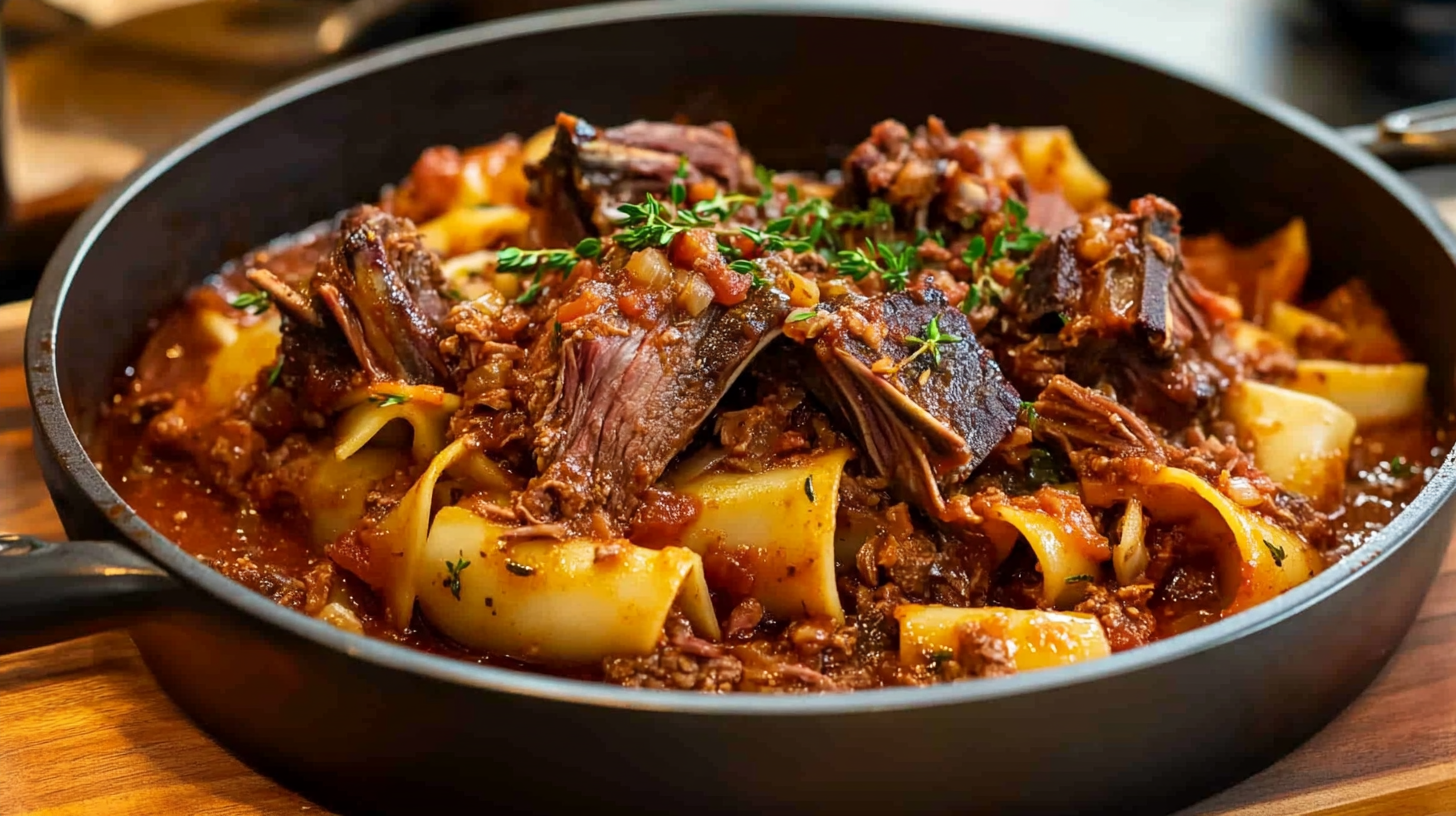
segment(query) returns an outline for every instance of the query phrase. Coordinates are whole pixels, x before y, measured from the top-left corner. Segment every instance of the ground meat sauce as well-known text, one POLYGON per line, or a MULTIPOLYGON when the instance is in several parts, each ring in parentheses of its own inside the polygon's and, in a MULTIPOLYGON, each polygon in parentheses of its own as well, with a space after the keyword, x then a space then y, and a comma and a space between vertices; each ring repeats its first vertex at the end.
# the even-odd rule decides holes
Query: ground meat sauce
MULTIPOLYGON (((1122 210, 1086 190, 1096 173, 1072 160, 1049 170, 1016 131, 949 132, 937 118, 915 131, 886 121, 848 157, 838 181, 757 171, 729 128, 642 123, 601 131, 567 116, 551 135, 463 152, 432 147, 405 183, 368 206, 227 265, 153 326, 144 354, 126 371, 91 449, 104 474, 145 521, 216 570, 281 604, 355 631, 459 659, 639 687, 723 691, 827 691, 999 676, 1017 671, 1016 646, 996 627, 969 621, 926 664, 902 664, 896 610, 907 604, 1052 610, 1055 593, 1029 540, 998 521, 1023 511, 1059 521, 1070 547, 1097 565, 1063 609, 1095 618, 1113 652, 1133 648, 1218 620, 1227 602, 1224 543, 1148 515, 1139 527, 1141 562, 1125 583, 1110 557, 1127 524, 1126 497, 1158 466, 1184 468, 1311 547, 1326 564, 1348 555, 1410 503, 1445 455, 1448 433, 1428 408, 1383 421, 1362 420, 1350 446, 1342 502, 1320 507, 1264 476, 1219 399, 1241 381, 1286 382, 1301 356, 1387 364, 1407 360, 1382 310, 1356 282, 1300 312, 1308 324, 1291 344, 1268 339, 1269 300, 1289 300, 1309 259, 1287 257, 1292 232, 1250 249, 1210 237, 1180 240, 1177 209, 1151 195, 1122 210), (722 636, 708 638, 674 607, 653 651, 569 665, 485 653, 454 643, 418 612, 398 627, 371 582, 370 538, 423 472, 403 436, 377 435, 380 469, 342 523, 310 514, 310 478, 335 445, 338 416, 362 387, 378 405, 395 404, 380 383, 458 400, 446 433, 495 463, 486 483, 447 481, 440 497, 523 537, 621 539, 654 551, 681 544, 705 507, 679 486, 696 474, 767 473, 850 447, 837 494, 834 584, 846 618, 772 613, 755 593, 763 552, 710 543, 700 560, 722 636), (228 381, 224 356, 271 331, 277 362, 228 381), (1090 484, 1122 498, 1102 505, 1081 497, 1090 484)), ((615 558, 622 545, 602 544, 597 558, 615 558)))

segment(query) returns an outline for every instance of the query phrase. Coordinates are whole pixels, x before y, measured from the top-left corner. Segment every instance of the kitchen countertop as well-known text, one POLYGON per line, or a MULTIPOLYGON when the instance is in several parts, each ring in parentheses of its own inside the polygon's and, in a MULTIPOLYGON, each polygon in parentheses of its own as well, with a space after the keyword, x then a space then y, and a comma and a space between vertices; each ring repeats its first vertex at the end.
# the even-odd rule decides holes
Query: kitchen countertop
MULTIPOLYGON (((63 816, 183 814, 226 816, 328 812, 249 769, 196 728, 161 692, 126 633, 114 632, 0 658, 0 816, 63 816)), ((1456 813, 1456 550, 1452 548, 1410 634, 1373 685, 1328 727, 1279 763, 1227 791, 1182 812, 1179 816, 1283 816, 1287 814, 1377 816, 1456 813)), ((0 530, 60 538, 64 533, 45 490, 31 446, 30 416, 15 331, 0 327, 0 437, 0 530)), ((0 310, 0 325, 23 314, 13 308, 0 310)))

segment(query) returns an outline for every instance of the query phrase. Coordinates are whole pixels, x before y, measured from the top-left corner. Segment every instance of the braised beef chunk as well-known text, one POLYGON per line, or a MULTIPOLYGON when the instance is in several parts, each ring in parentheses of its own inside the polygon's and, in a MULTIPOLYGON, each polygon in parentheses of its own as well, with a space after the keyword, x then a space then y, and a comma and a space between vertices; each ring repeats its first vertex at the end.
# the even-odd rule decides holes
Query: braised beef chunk
POLYGON ((899 494, 936 515, 944 509, 944 490, 965 480, 1014 426, 1021 401, 988 352, 979 344, 964 315, 949 305, 939 289, 916 289, 838 303, 830 324, 809 342, 826 376, 819 393, 856 432, 878 472, 889 477, 899 494))
POLYGON ((439 353, 439 325, 449 308, 439 292, 443 280, 436 257, 424 246, 411 223, 365 205, 345 214, 339 224, 340 239, 333 253, 321 263, 312 285, 314 292, 340 326, 357 358, 372 378, 398 380, 414 384, 436 384, 445 381, 447 371, 439 353))
POLYGON ((1024 320, 1042 324, 1048 317, 1068 315, 1079 337, 1113 340, 1134 337, 1157 356, 1168 356, 1187 346, 1196 334, 1207 334, 1208 320, 1192 301, 1188 288, 1198 285, 1183 273, 1179 249, 1179 213, 1171 204, 1152 195, 1133 202, 1129 215, 1097 216, 1061 232, 1046 249, 1038 253, 1027 274, 1027 288, 1022 303, 1024 320))
POLYGON ((333 250, 321 260, 302 292, 262 268, 249 271, 249 280, 271 294, 284 313, 282 351, 285 362, 281 377, 285 387, 303 396, 307 407, 326 412, 343 392, 364 380, 442 385, 449 375, 438 346, 442 338, 439 326, 449 307, 439 292, 443 282, 437 258, 422 243, 412 223, 365 204, 340 214, 333 250))
POLYGON ((638 121, 601 131, 579 118, 565 113, 558 115, 552 149, 537 167, 527 169, 532 178, 531 201, 547 213, 547 241, 567 246, 588 235, 608 234, 613 226, 610 212, 617 204, 641 201, 648 192, 663 200, 680 167, 686 170, 685 184, 691 185, 711 179, 724 193, 737 191, 745 180, 752 180, 753 163, 749 154, 740 147, 731 127, 725 123, 697 126, 663 122, 638 121))
POLYGON ((1208 294, 1183 270, 1179 247, 1179 213, 1173 205, 1153 195, 1133 201, 1129 213, 1091 216, 1062 232, 1038 250, 1031 262, 1017 320, 1029 339, 1004 351, 1008 371, 1023 393, 1035 393, 1046 387, 1054 375, 1063 374, 1081 384, 1108 387, 1129 407, 1175 428, 1203 409, 1225 384, 1225 377, 1208 349, 1218 317, 1207 308, 1208 294))
MULTIPOLYGON (((789 309, 786 297, 774 287, 753 288, 746 300, 728 308, 714 303, 694 318, 684 314, 646 326, 610 308, 575 321, 553 351, 554 341, 533 347, 533 356, 559 354, 555 396, 537 422, 535 449, 541 476, 533 479, 518 501, 518 510, 534 521, 579 520, 584 513, 601 509, 614 519, 630 519, 642 492, 660 477, 672 458, 681 451, 748 363, 778 335, 789 309)), ((608 288, 606 283, 594 282, 587 287, 608 288)), ((550 362, 533 366, 550 371, 550 362)))
POLYGON ((873 126, 870 136, 854 148, 844 161, 842 168, 846 184, 840 195, 845 203, 862 208, 874 197, 888 202, 902 226, 925 227, 934 224, 969 224, 972 220, 999 213, 1008 197, 1027 198, 1021 167, 1006 139, 995 129, 982 132, 980 144, 968 133, 952 133, 940 118, 932 116, 912 133, 903 123, 889 118, 873 126))

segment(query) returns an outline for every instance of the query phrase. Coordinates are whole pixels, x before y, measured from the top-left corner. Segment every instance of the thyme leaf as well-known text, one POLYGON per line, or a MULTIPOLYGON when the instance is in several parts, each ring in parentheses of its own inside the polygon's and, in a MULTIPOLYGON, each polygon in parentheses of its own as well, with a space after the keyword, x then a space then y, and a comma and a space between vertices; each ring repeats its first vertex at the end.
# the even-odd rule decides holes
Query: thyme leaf
POLYGON ((241 293, 228 304, 234 308, 248 312, 254 315, 259 315, 267 311, 271 305, 271 297, 267 291, 252 291, 241 293))
POLYGON ((445 561, 448 576, 443 583, 448 587, 456 601, 460 600, 461 582, 461 573, 471 565, 470 561, 463 558, 463 553, 460 553, 460 559, 454 562, 445 561))

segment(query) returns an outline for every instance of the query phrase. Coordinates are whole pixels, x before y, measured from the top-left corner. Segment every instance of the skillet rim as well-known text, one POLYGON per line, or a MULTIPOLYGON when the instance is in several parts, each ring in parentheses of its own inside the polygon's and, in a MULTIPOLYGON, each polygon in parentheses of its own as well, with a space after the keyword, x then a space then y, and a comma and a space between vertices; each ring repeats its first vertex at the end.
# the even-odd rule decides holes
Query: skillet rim
POLYGON ((1456 493, 1456 457, 1449 456, 1409 506, 1361 547, 1308 582, 1248 610, 1182 635, 1098 660, 1045 671, 961 683, 803 695, 722 694, 629 688, 470 663, 339 629, 263 597, 206 566, 142 520, 109 485, 87 453, 60 400, 54 344, 59 318, 77 271, 100 233, 141 191, 184 159, 241 125, 324 90, 420 58, 515 37, 597 25, 664 19, 722 16, 846 18, 931 25, 1009 35, 1086 51, 1175 79, 1227 99, 1268 118, 1329 151, 1372 179, 1432 235, 1456 268, 1456 240, 1427 199, 1385 164, 1348 142, 1324 124, 1282 102, 1238 91, 1146 58, 1070 36, 959 15, 944 9, 892 8, 866 0, 835 0, 825 3, 781 0, 643 0, 635 2, 557 10, 507 18, 408 41, 303 77, 225 117, 146 163, 95 203, 73 225, 50 260, 34 299, 25 344, 27 385, 40 441, 65 475, 130 541, 181 581, 246 615, 320 646, 375 665, 465 687, 574 704, 648 711, 734 716, 810 716, 863 714, 977 703, 1086 683, 1152 668, 1229 643, 1282 622, 1335 595, 1410 541, 1456 493))

